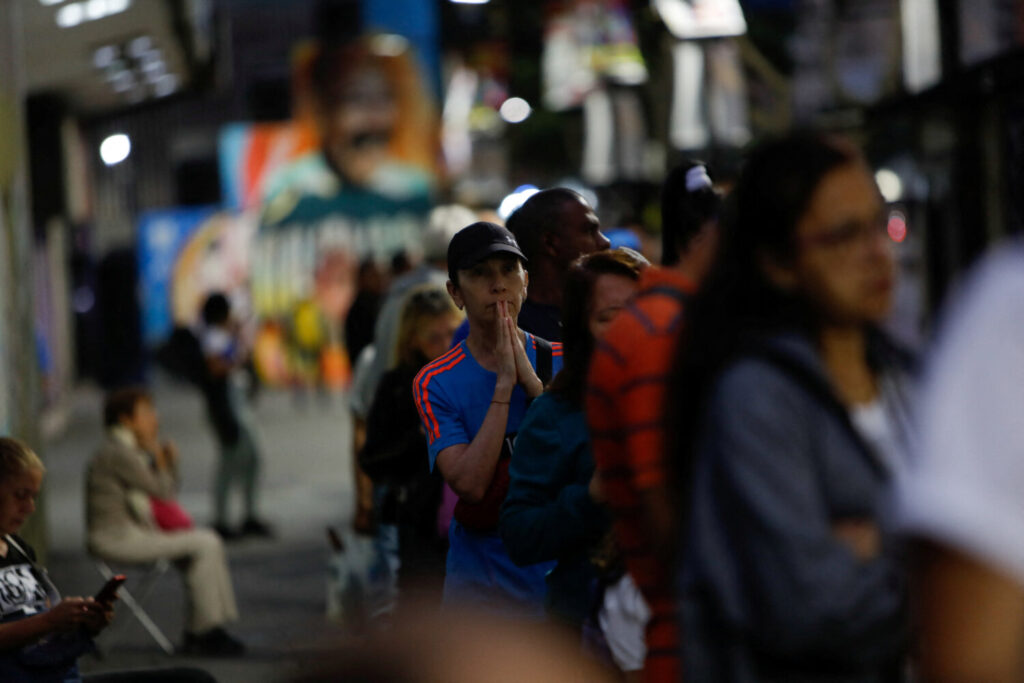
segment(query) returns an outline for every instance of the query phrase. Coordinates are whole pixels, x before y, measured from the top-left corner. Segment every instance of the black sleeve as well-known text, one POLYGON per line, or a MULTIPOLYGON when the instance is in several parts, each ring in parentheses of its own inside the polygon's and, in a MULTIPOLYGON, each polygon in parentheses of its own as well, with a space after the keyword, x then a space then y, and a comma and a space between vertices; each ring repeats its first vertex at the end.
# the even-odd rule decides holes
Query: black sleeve
POLYGON ((421 429, 412 394, 412 374, 395 369, 383 376, 375 394, 367 419, 366 441, 358 456, 359 465, 368 476, 376 482, 405 483, 426 467, 427 444, 421 429))

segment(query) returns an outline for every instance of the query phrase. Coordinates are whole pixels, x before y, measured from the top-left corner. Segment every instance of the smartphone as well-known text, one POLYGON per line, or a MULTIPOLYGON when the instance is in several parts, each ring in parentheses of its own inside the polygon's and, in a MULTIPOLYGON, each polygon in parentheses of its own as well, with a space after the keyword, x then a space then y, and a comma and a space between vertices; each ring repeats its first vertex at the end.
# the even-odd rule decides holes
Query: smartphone
POLYGON ((122 574, 118 574, 109 579, 94 597, 97 602, 108 604, 112 603, 117 597, 117 592, 119 588, 126 580, 126 576, 122 574))

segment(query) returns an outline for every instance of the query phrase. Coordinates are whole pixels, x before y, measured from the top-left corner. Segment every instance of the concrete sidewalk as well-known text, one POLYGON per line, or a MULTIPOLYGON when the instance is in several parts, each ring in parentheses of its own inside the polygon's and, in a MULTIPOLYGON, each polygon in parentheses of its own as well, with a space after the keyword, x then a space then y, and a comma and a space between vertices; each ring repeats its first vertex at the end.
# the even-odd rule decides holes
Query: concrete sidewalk
MULTIPOLYGON (((85 657, 81 662, 84 673, 150 666, 199 666, 211 672, 221 683, 279 681, 298 671, 340 635, 325 618, 327 546, 325 527, 349 525, 353 498, 350 419, 341 397, 327 404, 314 397, 300 405, 286 392, 261 392, 255 407, 264 458, 261 515, 277 528, 274 540, 247 540, 227 546, 241 618, 228 629, 245 642, 250 651, 240 659, 198 659, 165 655, 125 608, 119 608, 112 631, 100 637, 104 658, 85 657)), ((49 570, 64 595, 92 595, 102 583, 101 577, 85 552, 83 486, 85 463, 102 438, 101 416, 102 394, 97 389, 83 388, 77 391, 66 429, 41 449, 49 473, 44 484, 50 545, 49 570)), ((190 387, 157 380, 154 390, 164 438, 175 439, 181 453, 181 502, 200 524, 209 523, 212 504, 210 491, 216 462, 215 442, 204 418, 202 398, 190 387)), ((174 644, 180 644, 183 627, 182 585, 177 571, 165 573, 146 609, 174 644)))

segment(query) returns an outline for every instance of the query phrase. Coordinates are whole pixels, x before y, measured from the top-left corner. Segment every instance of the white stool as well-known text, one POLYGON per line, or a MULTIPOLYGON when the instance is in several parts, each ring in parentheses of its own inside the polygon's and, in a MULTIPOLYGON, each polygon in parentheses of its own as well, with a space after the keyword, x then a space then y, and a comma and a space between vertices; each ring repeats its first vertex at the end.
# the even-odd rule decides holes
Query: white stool
MULTIPOLYGON (((150 594, 158 581, 171 565, 167 559, 161 559, 151 564, 131 566, 145 567, 145 573, 135 582, 134 589, 138 597, 133 596, 128 590, 127 582, 119 588, 117 594, 119 598, 163 650, 168 654, 173 654, 175 650, 174 646, 143 608, 142 604, 150 594)), ((106 562, 94 557, 96 568, 103 577, 108 580, 116 574, 106 562)))

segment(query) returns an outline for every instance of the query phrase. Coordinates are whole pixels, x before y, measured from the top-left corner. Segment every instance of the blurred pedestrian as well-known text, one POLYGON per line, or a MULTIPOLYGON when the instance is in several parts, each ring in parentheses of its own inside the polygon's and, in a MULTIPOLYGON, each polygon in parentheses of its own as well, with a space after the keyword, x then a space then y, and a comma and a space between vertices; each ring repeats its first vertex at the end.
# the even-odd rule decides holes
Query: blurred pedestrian
POLYGON ((220 458, 214 484, 214 529, 224 538, 230 540, 241 535, 270 536, 273 529, 258 516, 260 453, 247 402, 243 367, 248 353, 237 331, 237 325, 231 314, 231 305, 221 292, 208 295, 202 308, 203 325, 199 337, 207 368, 208 378, 205 389, 207 413, 218 443, 220 458), (229 524, 229 495, 236 485, 242 485, 245 519, 239 529, 229 524))
POLYGON ((918 540, 915 567, 915 624, 920 630, 920 680, 940 682, 967 681, 1010 683, 1024 677, 1024 481, 1022 406, 1024 402, 1024 245, 1017 241, 993 252, 972 274, 952 306, 947 309, 925 376, 919 402, 922 439, 899 490, 901 527, 918 540))
POLYGON ((904 573, 889 538, 882 531, 883 504, 892 475, 904 466, 912 434, 908 417, 908 359, 877 330, 890 308, 894 281, 894 264, 886 211, 873 177, 861 155, 846 142, 810 133, 798 133, 760 145, 749 155, 734 192, 734 212, 725 223, 721 249, 707 281, 690 307, 666 418, 673 427, 668 455, 690 523, 684 536, 681 594, 684 678, 697 681, 901 681, 907 642, 904 573))
POLYGON ((585 620, 596 610, 598 572, 589 557, 610 527, 610 518, 601 503, 583 408, 587 372, 595 343, 634 293, 644 262, 628 250, 598 251, 580 258, 569 269, 563 303, 563 368, 553 380, 548 391, 532 402, 518 432, 509 469, 510 481, 508 495, 502 507, 501 534, 511 559, 522 566, 556 559, 558 564, 547 576, 547 610, 579 633, 585 620))
MULTIPOLYGON (((402 355, 396 342, 403 310, 411 291, 421 286, 432 285, 444 290, 448 278, 447 267, 447 251, 449 243, 456 232, 476 220, 475 213, 464 206, 454 204, 435 207, 430 213, 423 236, 423 261, 415 268, 392 281, 374 327, 372 345, 364 348, 356 362, 349 394, 349 407, 353 416, 353 453, 362 451, 366 436, 366 422, 381 378, 385 372, 397 365, 402 355)), ((391 564, 397 565, 401 561, 397 554, 397 529, 385 524, 375 523, 374 483, 359 466, 358 458, 353 461, 356 484, 356 507, 353 523, 354 530, 360 533, 376 535, 378 548, 392 556, 391 564)))
POLYGON ((112 392, 105 401, 103 419, 107 431, 105 440, 89 462, 86 480, 87 538, 90 553, 109 562, 138 564, 155 562, 162 559, 174 561, 182 570, 185 581, 187 614, 183 651, 200 655, 238 655, 244 652, 244 645, 224 630, 224 626, 238 617, 232 582, 221 537, 209 529, 193 528, 165 531, 157 523, 151 497, 167 502, 175 499, 177 483, 177 451, 172 442, 159 441, 159 419, 150 395, 143 389, 127 388, 112 392))
POLYGON ((400 598, 405 600, 413 589, 423 589, 433 597, 433 583, 439 588, 444 575, 446 540, 438 537, 436 519, 441 498, 441 477, 435 472, 431 472, 426 458, 427 444, 413 398, 413 379, 424 365, 447 352, 462 316, 444 289, 427 285, 411 292, 402 311, 398 332, 398 361, 381 379, 368 417, 365 443, 357 455, 360 466, 382 491, 376 515, 381 523, 398 525, 399 585, 400 598))
POLYGON ((589 373, 587 416, 593 438, 594 457, 608 507, 613 515, 618 543, 630 550, 625 559, 630 576, 622 581, 620 603, 627 606, 645 601, 654 617, 640 622, 646 633, 637 638, 643 644, 638 655, 647 681, 677 681, 679 676, 677 611, 672 586, 672 550, 677 542, 676 509, 667 479, 663 442, 663 414, 666 386, 678 339, 685 322, 685 302, 695 293, 712 262, 718 243, 718 222, 721 200, 705 165, 690 160, 671 171, 662 189, 662 268, 648 268, 642 273, 637 296, 610 326, 603 342, 596 347, 589 373), (644 600, 629 597, 639 587, 644 600))
POLYGON ((363 348, 372 343, 374 327, 380 310, 387 282, 377 264, 370 258, 360 264, 357 277, 356 296, 345 318, 345 344, 349 357, 353 360, 357 359, 363 348))

